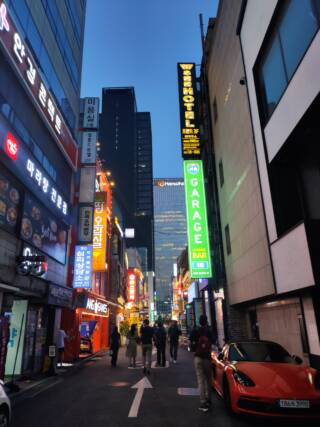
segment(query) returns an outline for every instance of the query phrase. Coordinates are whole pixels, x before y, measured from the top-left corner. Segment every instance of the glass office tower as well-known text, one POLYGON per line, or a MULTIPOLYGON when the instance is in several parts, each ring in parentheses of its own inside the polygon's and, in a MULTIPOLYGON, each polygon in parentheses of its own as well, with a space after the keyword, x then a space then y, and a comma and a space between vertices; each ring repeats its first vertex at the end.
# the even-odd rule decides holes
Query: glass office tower
POLYGON ((175 178, 158 178, 154 180, 154 236, 155 258, 155 277, 156 299, 157 316, 167 317, 171 317, 172 303, 172 285, 173 265, 177 262, 177 258, 187 245, 187 236, 185 206, 184 183, 183 179, 175 178))

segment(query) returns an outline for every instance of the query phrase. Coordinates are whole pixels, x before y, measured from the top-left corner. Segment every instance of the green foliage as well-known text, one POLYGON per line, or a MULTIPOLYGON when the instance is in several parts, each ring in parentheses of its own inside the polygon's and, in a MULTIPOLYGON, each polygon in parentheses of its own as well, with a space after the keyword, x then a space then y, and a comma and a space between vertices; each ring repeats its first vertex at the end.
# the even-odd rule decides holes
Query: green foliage
POLYGON ((123 336, 127 336, 127 335, 129 332, 129 322, 125 320, 125 321, 120 322, 119 331, 120 329, 120 334, 123 336))

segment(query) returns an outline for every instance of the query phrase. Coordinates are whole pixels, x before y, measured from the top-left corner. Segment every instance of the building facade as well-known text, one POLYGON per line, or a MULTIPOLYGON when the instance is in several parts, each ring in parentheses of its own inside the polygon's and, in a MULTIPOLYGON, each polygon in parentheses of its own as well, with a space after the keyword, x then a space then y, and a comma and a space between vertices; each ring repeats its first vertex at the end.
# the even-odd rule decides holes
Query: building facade
POLYGON ((255 306, 260 335, 273 338, 287 345, 291 352, 301 355, 313 365, 320 368, 320 356, 319 331, 320 325, 319 278, 317 232, 319 225, 319 197, 316 189, 319 182, 319 153, 317 141, 319 133, 318 118, 320 79, 318 71, 320 47, 320 1, 299 2, 288 0, 267 2, 243 2, 238 28, 245 66, 246 86, 248 91, 266 221, 269 252, 272 260, 274 284, 274 296, 264 303, 255 306))
POLYGON ((60 325, 61 308, 72 306, 72 290, 67 287, 69 278, 68 264, 73 208, 74 176, 77 166, 77 137, 85 7, 85 2, 68 0, 63 2, 45 0, 37 2, 23 0, 18 2, 9 0, 0 4, 1 11, 0 28, 0 201, 1 208, 0 221, 0 283, 1 327, 9 338, 7 362, 1 369, 5 375, 38 372, 44 369, 44 361, 48 345, 55 341, 55 336, 60 325), (39 270, 35 261, 25 261, 26 256, 40 257, 35 259, 44 262, 39 270), (13 372, 12 362, 17 354, 17 363, 13 372), (10 330, 5 328, 10 318, 10 330))
POLYGON ((123 228, 135 228, 135 237, 127 240, 127 246, 148 248, 148 269, 153 270, 152 222, 153 218, 152 173, 152 138, 150 113, 137 111, 134 87, 124 88, 104 88, 102 96, 102 111, 100 119, 99 139, 100 143, 100 157, 105 167, 112 172, 115 184, 114 192, 123 213, 123 228))
POLYGON ((174 178, 157 178, 154 181, 154 234, 155 259, 155 274, 156 310, 155 317, 159 316, 171 318, 172 308, 172 291, 173 265, 177 263, 177 259, 180 254, 187 244, 185 203, 184 186, 184 179, 174 178))

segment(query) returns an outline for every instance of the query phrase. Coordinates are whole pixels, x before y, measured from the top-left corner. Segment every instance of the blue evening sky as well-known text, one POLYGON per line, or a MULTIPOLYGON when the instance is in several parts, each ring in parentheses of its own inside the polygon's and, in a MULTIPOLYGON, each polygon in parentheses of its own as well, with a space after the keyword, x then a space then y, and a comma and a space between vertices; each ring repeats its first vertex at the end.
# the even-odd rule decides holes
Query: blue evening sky
POLYGON ((205 28, 206 32, 208 18, 216 15, 217 0, 87 0, 87 8, 82 77, 82 96, 101 96, 102 87, 113 87, 134 86, 138 111, 147 111, 151 112, 153 143, 153 177, 182 177, 182 168, 177 77, 177 62, 194 62, 199 65, 201 58, 201 43, 199 19, 199 13, 203 14, 205 28))

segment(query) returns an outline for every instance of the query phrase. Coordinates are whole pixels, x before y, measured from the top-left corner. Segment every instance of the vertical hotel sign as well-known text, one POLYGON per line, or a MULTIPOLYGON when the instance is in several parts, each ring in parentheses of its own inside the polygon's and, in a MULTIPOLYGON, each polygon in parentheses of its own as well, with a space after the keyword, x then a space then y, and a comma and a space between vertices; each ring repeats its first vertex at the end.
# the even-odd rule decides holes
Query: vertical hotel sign
POLYGON ((105 271, 106 259, 106 249, 107 227, 107 192, 100 192, 96 194, 94 206, 94 214, 93 237, 93 243, 92 266, 92 271, 94 272, 105 271))
POLYGON ((200 158, 200 134, 199 119, 197 99, 196 93, 197 93, 196 85, 195 64, 193 63, 178 63, 178 76, 179 92, 180 114, 181 139, 182 143, 182 157, 185 159, 196 158, 200 158))
POLYGON ((212 278, 210 250, 207 221, 206 200, 205 195, 202 160, 184 160, 184 167, 185 191, 188 233, 188 246, 189 268, 192 278, 212 278))

